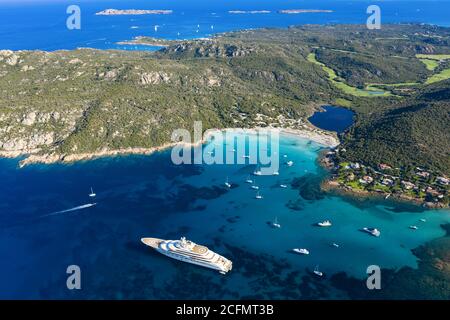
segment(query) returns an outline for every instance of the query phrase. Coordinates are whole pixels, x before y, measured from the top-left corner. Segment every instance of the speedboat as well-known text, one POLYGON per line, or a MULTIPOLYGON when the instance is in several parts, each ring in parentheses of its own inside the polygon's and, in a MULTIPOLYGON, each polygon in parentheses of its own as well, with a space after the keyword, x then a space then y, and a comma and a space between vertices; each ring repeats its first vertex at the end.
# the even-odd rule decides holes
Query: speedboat
POLYGON ((288 186, 284 184, 280 184, 280 188, 287 188, 288 186))
POLYGON ((426 219, 423 218, 419 220, 422 222, 426 222, 426 219))
POLYGON ((366 232, 372 235, 372 236, 379 237, 381 233, 378 229, 374 228, 368 228, 366 227, 361 230, 365 232, 366 232))
POLYGON ((292 251, 299 254, 308 255, 310 254, 309 250, 302 248, 294 248, 292 251))
POLYGON ((280 172, 276 171, 272 173, 272 175, 277 176, 280 174, 278 173, 280 172))
POLYGON ((251 184, 253 184, 253 180, 251 179, 249 178, 251 177, 247 177, 247 178, 245 182, 251 184))
POLYGON ((324 220, 326 221, 318 222, 317 224, 318 226, 323 227, 328 227, 332 226, 332 223, 328 220, 324 220))
POLYGON ((255 185, 252 185, 251 188, 255 190, 259 190, 259 186, 255 185))
POLYGON ((419 228, 417 226, 413 225, 408 227, 413 230, 417 230, 419 228))
POLYGON ((336 243, 332 243, 331 245, 336 248, 339 248, 340 246, 340 245, 336 243))
POLYGON ((285 164, 288 164, 286 165, 290 167, 293 166, 294 162, 293 161, 289 161, 285 164))
POLYGON ((262 194, 261 196, 259 192, 258 191, 255 197, 257 199, 263 199, 262 194))

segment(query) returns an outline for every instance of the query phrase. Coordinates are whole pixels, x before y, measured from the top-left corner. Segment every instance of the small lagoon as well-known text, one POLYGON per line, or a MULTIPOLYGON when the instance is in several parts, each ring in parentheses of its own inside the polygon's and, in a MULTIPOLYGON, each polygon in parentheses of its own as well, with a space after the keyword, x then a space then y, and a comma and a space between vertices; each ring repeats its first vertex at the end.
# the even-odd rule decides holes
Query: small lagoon
POLYGON ((334 131, 338 133, 342 133, 347 129, 353 124, 353 119, 355 114, 350 110, 345 108, 334 106, 323 106, 321 110, 314 113, 308 120, 315 126, 321 129, 329 131, 334 131))

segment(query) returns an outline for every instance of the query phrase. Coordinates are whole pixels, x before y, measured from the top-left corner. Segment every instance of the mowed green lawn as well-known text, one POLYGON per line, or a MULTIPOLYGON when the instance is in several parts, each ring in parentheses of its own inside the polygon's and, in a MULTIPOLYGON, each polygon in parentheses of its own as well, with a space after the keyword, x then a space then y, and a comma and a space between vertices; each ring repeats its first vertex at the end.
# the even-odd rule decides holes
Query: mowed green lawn
POLYGON ((349 85, 345 83, 343 79, 339 78, 334 70, 328 67, 324 64, 320 62, 316 59, 315 53, 310 53, 307 57, 308 61, 316 64, 321 66, 323 70, 327 73, 329 80, 338 88, 347 94, 355 96, 364 97, 372 97, 389 96, 393 95, 389 92, 378 88, 372 88, 360 89, 349 85))

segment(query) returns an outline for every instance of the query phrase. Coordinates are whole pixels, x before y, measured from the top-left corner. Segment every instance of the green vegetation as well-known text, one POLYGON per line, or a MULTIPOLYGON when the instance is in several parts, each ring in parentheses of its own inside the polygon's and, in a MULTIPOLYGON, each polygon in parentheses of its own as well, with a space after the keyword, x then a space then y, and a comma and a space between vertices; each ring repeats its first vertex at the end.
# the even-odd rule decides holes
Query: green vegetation
POLYGON ((434 71, 439 65, 439 64, 436 60, 428 59, 420 59, 420 61, 421 61, 425 64, 427 69, 431 71, 434 71))
POLYGON ((428 79, 427 78, 426 84, 431 84, 437 82, 443 81, 449 79, 450 79, 450 68, 446 69, 445 69, 438 73, 432 76, 428 79))
MULTIPOLYGON (((429 55, 449 55, 450 29, 423 25, 384 25, 382 30, 373 31, 358 25, 315 26, 311 25, 279 29, 263 29, 228 33, 209 40, 177 41, 164 42, 165 48, 157 52, 105 51, 89 49, 51 52, 29 51, 13 52, 0 50, 0 154, 17 154, 22 153, 68 155, 134 147, 154 147, 169 142, 173 128, 186 128, 192 130, 193 121, 202 120, 204 129, 215 127, 307 126, 306 119, 317 105, 334 103, 352 109, 356 114, 356 124, 341 137, 346 153, 341 154, 339 161, 363 163, 373 167, 382 161, 396 167, 419 166, 449 176, 449 80, 444 80, 447 76, 447 62, 441 62, 433 75, 417 57, 430 59, 429 55), (285 120, 276 121, 281 114, 285 120)), ((140 42, 155 43, 156 39, 138 38, 140 42)))
POLYGON ((438 61, 443 60, 450 59, 450 54, 418 54, 415 56, 419 59, 425 59, 438 61))
POLYGON ((364 97, 383 96, 387 96, 391 95, 390 93, 378 88, 368 87, 365 89, 361 89, 350 86, 343 82, 344 80, 337 76, 336 72, 332 69, 328 67, 324 64, 320 62, 316 59, 316 55, 314 53, 310 53, 307 58, 307 60, 320 66, 321 66, 323 70, 327 73, 329 79, 333 84, 335 86, 347 94, 360 97, 364 97))

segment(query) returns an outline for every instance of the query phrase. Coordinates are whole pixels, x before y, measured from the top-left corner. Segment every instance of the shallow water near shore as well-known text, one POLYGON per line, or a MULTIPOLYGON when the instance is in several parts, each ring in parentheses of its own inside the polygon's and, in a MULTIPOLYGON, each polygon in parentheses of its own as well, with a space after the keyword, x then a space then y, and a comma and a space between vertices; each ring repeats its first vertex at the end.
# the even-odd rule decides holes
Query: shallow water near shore
POLYGON ((280 140, 280 176, 256 176, 263 200, 255 200, 255 192, 244 180, 255 170, 255 165, 172 165, 169 150, 148 156, 130 156, 107 158, 67 165, 33 165, 18 170, 16 159, 0 159, 1 195, 0 214, 0 298, 94 298, 200 299, 215 298, 346 298, 345 294, 333 288, 329 280, 330 275, 343 271, 354 277, 364 278, 367 266, 376 264, 384 268, 417 267, 417 260, 410 250, 430 240, 445 235, 439 225, 450 222, 450 211, 425 210, 398 203, 371 200, 360 206, 346 199, 321 193, 317 185, 326 174, 317 164, 318 153, 324 148, 317 143, 283 134, 280 140), (143 246, 138 239, 142 237, 158 237, 166 239, 175 239, 184 236, 233 260, 233 271, 223 276, 214 271, 169 259, 143 246), (82 271, 82 291, 66 290, 66 267, 73 264, 79 265, 82 271), (92 185, 97 195, 96 206, 52 216, 45 215, 90 203, 88 194, 92 185), (359 231, 362 227, 378 227, 382 236, 376 238, 359 231), (295 255, 289 251, 297 247, 310 249, 310 256, 295 255), (309 273, 317 266, 326 274, 325 279, 318 279, 309 273), (334 226, 320 229, 313 224, 329 218, 334 226), (274 229, 269 225, 277 216, 281 229, 274 229), (233 186, 229 190, 223 185, 227 177, 233 186), (295 164, 290 168, 283 163, 291 159, 295 164), (292 185, 296 188, 281 189, 280 184, 292 185), (416 231, 408 229, 410 225, 420 226, 416 231), (339 249, 330 245, 338 242, 339 249))

